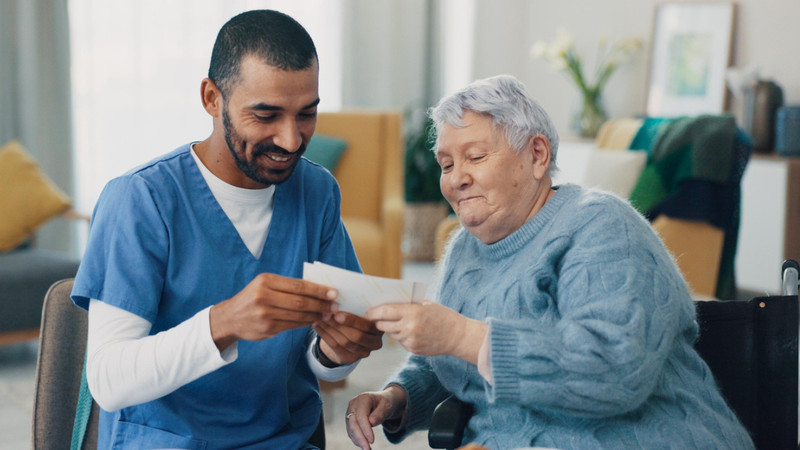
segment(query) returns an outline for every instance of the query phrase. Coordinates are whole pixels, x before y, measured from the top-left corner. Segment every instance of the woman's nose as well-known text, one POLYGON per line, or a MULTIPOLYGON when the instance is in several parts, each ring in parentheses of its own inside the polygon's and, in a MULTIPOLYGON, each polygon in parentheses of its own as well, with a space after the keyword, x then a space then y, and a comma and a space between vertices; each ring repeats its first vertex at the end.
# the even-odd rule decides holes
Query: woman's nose
POLYGON ((465 170, 464 166, 459 164, 454 164, 454 165, 450 174, 450 185, 452 189, 456 190, 463 189, 467 187, 471 184, 472 180, 471 176, 467 170, 465 170))
POLYGON ((300 147, 303 140, 298 127, 297 121, 288 117, 281 125, 273 141, 274 144, 289 152, 296 152, 300 147))

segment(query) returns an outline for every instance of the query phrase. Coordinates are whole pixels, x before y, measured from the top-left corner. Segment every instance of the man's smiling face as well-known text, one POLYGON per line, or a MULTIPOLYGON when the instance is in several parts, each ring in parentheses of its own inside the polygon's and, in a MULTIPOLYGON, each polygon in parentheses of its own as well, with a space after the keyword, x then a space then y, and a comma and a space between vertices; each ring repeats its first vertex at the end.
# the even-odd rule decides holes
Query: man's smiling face
POLYGON ((318 97, 318 66, 316 61, 307 69, 297 71, 283 70, 269 65, 255 57, 245 57, 241 63, 238 79, 234 82, 223 103, 222 120, 226 143, 239 169, 250 179, 262 185, 268 186, 286 181, 299 161, 316 127, 318 97))

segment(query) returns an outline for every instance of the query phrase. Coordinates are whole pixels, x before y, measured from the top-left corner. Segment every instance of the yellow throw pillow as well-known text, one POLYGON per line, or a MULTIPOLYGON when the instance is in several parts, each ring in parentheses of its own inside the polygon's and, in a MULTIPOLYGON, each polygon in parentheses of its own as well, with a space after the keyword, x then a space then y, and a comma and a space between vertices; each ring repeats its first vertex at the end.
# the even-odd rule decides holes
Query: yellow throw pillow
POLYGON ((38 165, 18 141, 12 141, 0 148, 0 251, 10 250, 18 246, 35 230, 54 216, 63 212, 71 206, 70 198, 43 173, 38 165))

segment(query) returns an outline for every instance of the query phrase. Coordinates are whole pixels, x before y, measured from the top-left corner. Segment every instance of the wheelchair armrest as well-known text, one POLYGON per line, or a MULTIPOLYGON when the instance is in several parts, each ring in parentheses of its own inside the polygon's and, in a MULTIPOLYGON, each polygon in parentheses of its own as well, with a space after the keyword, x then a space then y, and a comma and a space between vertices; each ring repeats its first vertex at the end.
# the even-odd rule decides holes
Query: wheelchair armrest
POLYGON ((454 396, 450 396, 436 407, 433 413, 428 433, 428 439, 430 447, 436 449, 455 449, 461 445, 465 428, 470 418, 473 414, 473 409, 470 404, 460 401, 454 396))

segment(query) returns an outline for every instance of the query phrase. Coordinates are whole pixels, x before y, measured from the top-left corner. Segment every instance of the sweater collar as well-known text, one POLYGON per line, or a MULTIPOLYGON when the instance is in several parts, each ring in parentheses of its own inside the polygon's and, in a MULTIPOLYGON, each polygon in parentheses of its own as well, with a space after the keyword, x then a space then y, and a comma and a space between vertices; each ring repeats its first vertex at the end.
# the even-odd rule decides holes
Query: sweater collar
POLYGON ((485 244, 473 236, 480 253, 492 260, 502 259, 517 252, 537 235, 542 229, 557 213, 566 202, 578 194, 581 188, 573 183, 552 187, 557 191, 534 216, 519 228, 504 238, 492 244, 485 244))

